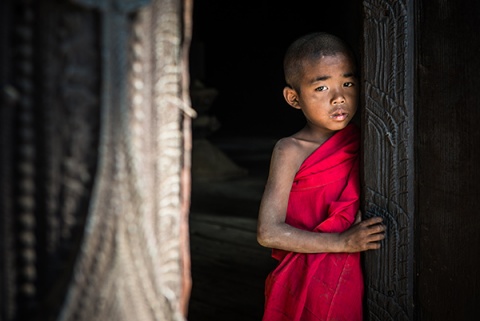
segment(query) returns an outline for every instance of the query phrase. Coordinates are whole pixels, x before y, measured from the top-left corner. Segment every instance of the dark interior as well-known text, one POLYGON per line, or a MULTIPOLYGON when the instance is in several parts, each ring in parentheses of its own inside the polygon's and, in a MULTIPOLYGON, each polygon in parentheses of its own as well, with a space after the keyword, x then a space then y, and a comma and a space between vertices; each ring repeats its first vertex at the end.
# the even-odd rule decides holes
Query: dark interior
POLYGON ((326 31, 337 35, 348 41, 357 50, 361 33, 361 15, 359 2, 351 0, 333 1, 296 1, 288 5, 275 5, 270 1, 237 1, 203 0, 194 2, 193 25, 193 34, 191 50, 191 81, 199 80, 207 87, 214 88, 219 91, 208 112, 212 114, 219 120, 220 128, 211 135, 249 136, 264 135, 277 137, 291 134, 302 126, 303 120, 301 113, 287 105, 284 101, 282 91, 284 86, 282 60, 287 46, 296 38, 306 33, 316 31, 326 31))

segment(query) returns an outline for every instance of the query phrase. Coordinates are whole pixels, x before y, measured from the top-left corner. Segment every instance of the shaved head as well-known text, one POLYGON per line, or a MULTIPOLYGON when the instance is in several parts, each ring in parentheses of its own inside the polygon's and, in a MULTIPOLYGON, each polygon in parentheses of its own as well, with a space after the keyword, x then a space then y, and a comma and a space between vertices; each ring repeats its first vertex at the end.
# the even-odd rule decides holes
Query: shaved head
POLYGON ((299 80, 302 76, 305 63, 317 60, 325 56, 334 56, 338 54, 343 54, 351 58, 353 63, 355 63, 353 52, 346 42, 338 37, 328 33, 322 32, 317 32, 308 34, 297 39, 287 49, 284 59, 284 74, 286 83, 293 88, 298 89, 299 85, 299 80))

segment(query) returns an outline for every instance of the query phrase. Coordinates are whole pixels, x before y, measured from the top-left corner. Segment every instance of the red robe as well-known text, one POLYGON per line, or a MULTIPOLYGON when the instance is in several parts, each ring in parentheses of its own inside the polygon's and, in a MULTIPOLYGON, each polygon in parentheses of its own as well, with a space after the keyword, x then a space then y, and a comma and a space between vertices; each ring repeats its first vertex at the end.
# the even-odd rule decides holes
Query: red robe
MULTIPOLYGON (((263 321, 334 321, 362 321, 363 281, 360 260, 360 253, 333 253, 303 254, 273 249, 272 256, 279 261, 277 266, 267 277, 265 291, 265 305, 263 321)), ((285 222, 300 229, 322 232, 342 232, 349 228, 354 221, 359 207, 359 162, 358 158, 359 140, 359 129, 352 123, 345 128, 337 132, 305 159, 295 177, 290 194, 285 222)))

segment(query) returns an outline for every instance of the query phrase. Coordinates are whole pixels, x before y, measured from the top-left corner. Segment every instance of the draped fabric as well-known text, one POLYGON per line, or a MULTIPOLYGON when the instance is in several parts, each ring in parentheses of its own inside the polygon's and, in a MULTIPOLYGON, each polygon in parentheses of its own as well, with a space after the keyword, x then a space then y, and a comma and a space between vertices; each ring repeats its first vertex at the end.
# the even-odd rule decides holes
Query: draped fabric
MULTIPOLYGON (((360 262, 360 253, 329 253, 307 254, 289 252, 273 249, 272 256, 278 260, 278 266, 267 276, 265 291, 265 308, 263 321, 303 321, 316 320, 355 321, 362 320, 363 280, 360 262)), ((337 132, 305 159, 296 175, 291 189, 287 211, 286 222, 297 228, 319 232, 343 232, 352 225, 359 207, 359 161, 358 157, 359 141, 359 129, 352 123, 343 129, 337 132)))

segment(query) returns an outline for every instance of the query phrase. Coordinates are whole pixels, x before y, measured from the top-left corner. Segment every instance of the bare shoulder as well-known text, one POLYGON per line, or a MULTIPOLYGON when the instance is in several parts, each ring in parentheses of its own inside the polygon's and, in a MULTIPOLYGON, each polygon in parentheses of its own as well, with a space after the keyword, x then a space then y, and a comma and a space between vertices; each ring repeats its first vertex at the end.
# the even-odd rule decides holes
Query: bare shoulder
POLYGON ((289 136, 291 137, 286 137, 279 139, 276 143, 274 147, 273 153, 275 154, 279 154, 285 156, 294 156, 299 153, 298 152, 302 150, 302 146, 301 142, 297 139, 293 137, 289 136))
POLYGON ((278 140, 274 147, 272 155, 272 165, 277 164, 281 164, 282 169, 298 170, 300 166, 303 162, 313 151, 318 145, 290 136, 278 140))

